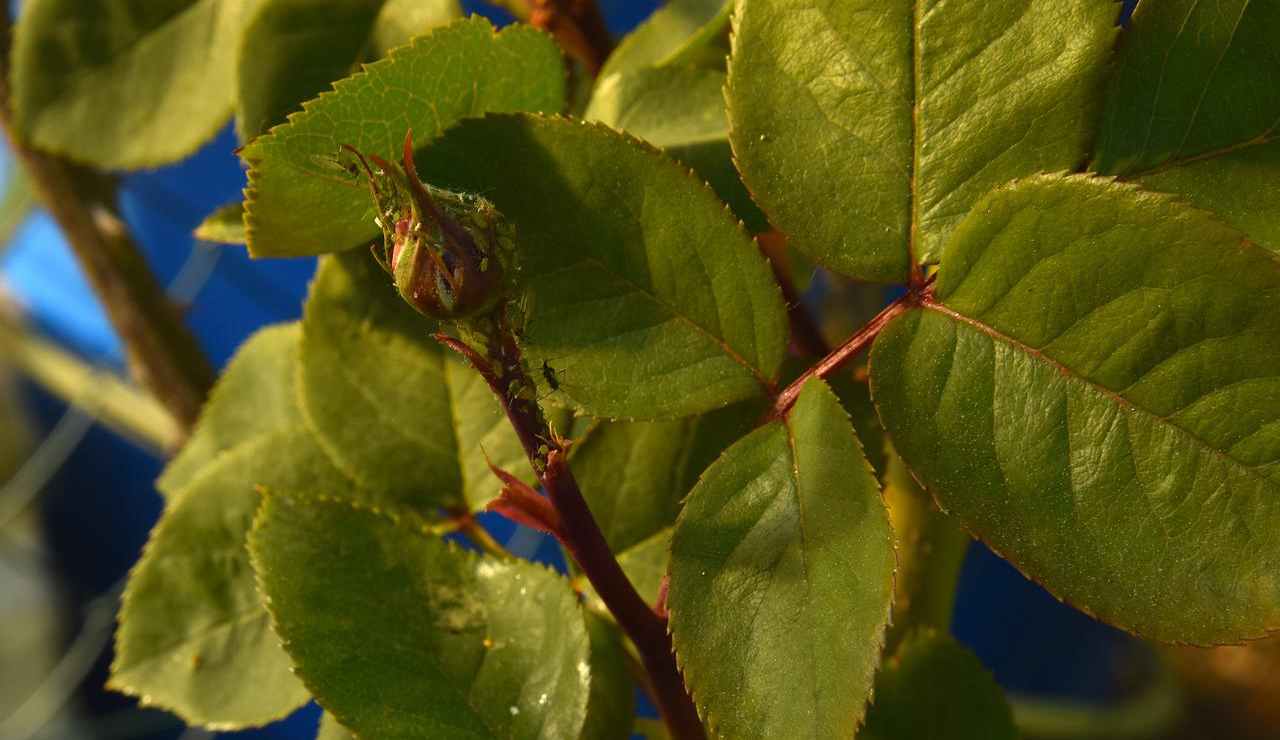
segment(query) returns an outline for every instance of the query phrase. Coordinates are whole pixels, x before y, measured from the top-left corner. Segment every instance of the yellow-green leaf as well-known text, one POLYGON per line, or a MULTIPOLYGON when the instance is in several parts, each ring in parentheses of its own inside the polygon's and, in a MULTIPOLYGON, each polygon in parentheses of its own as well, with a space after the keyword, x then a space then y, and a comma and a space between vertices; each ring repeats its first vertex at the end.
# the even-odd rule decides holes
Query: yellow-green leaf
POLYGON ((992 187, 1032 173, 1078 167, 1086 158, 1120 6, 1112 0, 1004 0, 1000 2, 947 2, 943 0, 738 0, 727 92, 733 147, 746 184, 772 222, 799 249, 832 270, 862 280, 902 283, 914 264, 937 262, 946 237, 977 199, 992 187))
POLYGON ((932 300, 893 321, 876 340, 871 360, 872 395, 896 447, 926 488, 971 531, 1060 598, 1110 623, 1158 640, 1204 644, 1235 642, 1280 629, 1280 380, 1280 259, 1205 213, 1163 196, 1098 177, 1038 176, 995 191, 961 224, 945 254, 932 300))
POLYGON ((496 32, 486 20, 474 16, 436 29, 393 51, 388 57, 335 84, 333 90, 310 102, 286 124, 252 141, 240 154, 250 166, 246 203, 249 251, 255 256, 293 256, 341 251, 368 241, 377 233, 367 187, 333 168, 332 160, 343 144, 397 161, 407 131, 412 129, 421 144, 463 118, 493 111, 559 111, 565 101, 565 79, 560 53, 549 36, 527 26, 515 26, 496 32))
POLYGON ((669 595, 670 627, 677 658, 699 712, 715 738, 851 738, 863 716, 879 658, 892 597, 894 562, 892 534, 878 485, 845 412, 826 384, 811 379, 786 418, 764 425, 735 444, 708 468, 684 505, 672 540, 669 595))
POLYGON ((107 169, 133 169, 158 166, 183 158, 208 141, 231 116, 235 91, 236 52, 243 24, 257 0, 95 0, 25 0, 15 31, 11 73, 13 124, 19 136, 35 146, 107 169))
POLYGON ((418 170, 450 187, 486 195, 516 228, 524 288, 523 344, 531 364, 555 373, 558 389, 544 387, 543 393, 564 399, 595 416, 654 419, 693 415, 766 392, 786 347, 787 323, 780 292, 764 257, 710 189, 659 152, 599 125, 528 115, 492 115, 462 122, 421 155, 418 170))

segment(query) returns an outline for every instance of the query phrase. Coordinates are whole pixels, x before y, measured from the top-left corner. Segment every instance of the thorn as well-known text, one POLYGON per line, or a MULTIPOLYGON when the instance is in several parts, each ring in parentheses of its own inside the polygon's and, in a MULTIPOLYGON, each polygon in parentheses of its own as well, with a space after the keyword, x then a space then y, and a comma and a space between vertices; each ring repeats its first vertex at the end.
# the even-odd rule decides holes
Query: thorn
POLYGON ((664 620, 668 618, 669 614, 667 604, 669 588, 669 575, 664 574, 661 579, 654 609, 655 614, 664 620))

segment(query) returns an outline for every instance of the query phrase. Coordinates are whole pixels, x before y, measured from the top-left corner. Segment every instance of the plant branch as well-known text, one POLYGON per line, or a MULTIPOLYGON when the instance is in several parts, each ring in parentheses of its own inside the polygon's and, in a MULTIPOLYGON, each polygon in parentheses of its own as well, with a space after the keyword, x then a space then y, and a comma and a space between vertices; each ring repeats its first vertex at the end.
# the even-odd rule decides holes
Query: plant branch
POLYGON ((795 402, 807 381, 814 377, 826 379, 863 351, 892 319, 919 302, 919 296, 912 292, 894 301, 873 318, 869 322, 794 381, 777 396, 767 418, 774 419, 783 417, 795 402))
POLYGON ((57 346, 33 335, 0 305, 0 355, 50 392, 125 435, 161 453, 176 449, 183 432, 168 411, 147 394, 108 371, 93 367, 57 346))
POLYGON ((530 24, 553 35, 564 50, 587 68, 592 76, 598 73, 614 46, 595 0, 528 0, 530 24))
POLYGON ((136 378, 163 404, 186 431, 192 427, 215 376, 211 365, 150 271, 138 247, 129 236, 123 223, 111 213, 105 202, 94 202, 83 186, 98 181, 101 177, 59 158, 29 148, 15 133, 9 111, 9 62, 12 28, 7 3, 0 15, 0 120, 17 161, 21 162, 35 192, 60 227, 126 349, 129 365, 136 378))
POLYGON ((496 540, 489 533, 469 512, 463 512, 458 518, 459 531, 485 552, 490 555, 507 558, 511 557, 510 553, 496 540))
MULTIPOLYGON (((1016 724, 1023 737, 1036 740, 1085 740, 1091 738, 1108 738, 1114 740, 1142 740, 1183 736, 1175 730, 1186 718, 1186 692, 1168 666, 1162 664, 1150 684, 1118 704, 1098 706, 1057 700, 1010 695, 1009 700, 1016 724)), ((1238 736, 1220 724, 1214 728, 1233 737, 1238 736)), ((1257 737, 1270 736, 1271 727, 1265 727, 1257 737)))
POLYGON ((706 737, 677 667, 667 625, 643 600, 622 570, 587 505, 567 462, 566 445, 548 424, 536 400, 533 383, 525 371, 519 347, 505 321, 499 320, 499 328, 489 336, 490 346, 483 353, 454 337, 437 333, 437 340, 462 355, 483 377, 500 402, 557 514, 556 534, 621 627, 636 646, 654 690, 656 704, 676 740, 699 740, 706 737))

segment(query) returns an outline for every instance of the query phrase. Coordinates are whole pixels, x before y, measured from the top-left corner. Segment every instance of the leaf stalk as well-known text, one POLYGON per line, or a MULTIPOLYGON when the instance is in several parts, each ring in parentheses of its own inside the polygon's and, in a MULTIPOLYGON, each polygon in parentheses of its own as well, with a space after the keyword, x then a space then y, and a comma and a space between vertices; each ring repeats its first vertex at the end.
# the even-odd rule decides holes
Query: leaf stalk
POLYGON ((883 328, 896 317, 911 307, 918 304, 921 298, 917 292, 909 292, 889 305, 841 344, 797 378, 776 396, 774 403, 766 416, 767 420, 779 419, 786 415, 797 399, 806 383, 813 377, 828 378, 867 348, 883 328))

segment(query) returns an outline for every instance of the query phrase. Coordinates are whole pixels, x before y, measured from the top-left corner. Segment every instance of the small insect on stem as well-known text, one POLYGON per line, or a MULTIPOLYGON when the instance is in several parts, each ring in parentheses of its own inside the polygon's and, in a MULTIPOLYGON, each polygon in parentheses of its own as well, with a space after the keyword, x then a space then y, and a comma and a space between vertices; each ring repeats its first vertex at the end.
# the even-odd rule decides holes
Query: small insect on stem
POLYGON ((545 359, 542 363, 541 370, 543 377, 552 391, 558 391, 560 388, 560 383, 556 375, 556 371, 549 364, 545 359))

